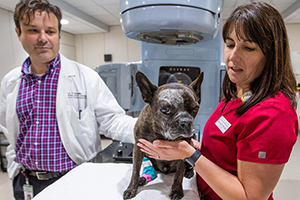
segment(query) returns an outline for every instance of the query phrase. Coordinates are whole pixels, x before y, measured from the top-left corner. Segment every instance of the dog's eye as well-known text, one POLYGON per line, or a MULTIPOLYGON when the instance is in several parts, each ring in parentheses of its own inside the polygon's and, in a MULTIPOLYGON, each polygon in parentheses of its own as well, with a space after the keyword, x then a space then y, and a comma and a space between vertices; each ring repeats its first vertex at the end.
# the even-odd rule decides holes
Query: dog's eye
POLYGON ((171 110, 167 107, 166 108, 162 108, 161 111, 162 113, 167 115, 171 114, 171 110))

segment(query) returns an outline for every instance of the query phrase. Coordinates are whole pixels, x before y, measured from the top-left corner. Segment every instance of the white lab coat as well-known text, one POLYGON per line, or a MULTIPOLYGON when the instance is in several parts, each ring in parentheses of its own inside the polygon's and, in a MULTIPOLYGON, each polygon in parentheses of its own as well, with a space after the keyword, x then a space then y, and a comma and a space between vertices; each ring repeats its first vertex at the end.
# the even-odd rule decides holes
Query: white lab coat
MULTIPOLYGON (((108 137, 125 142, 134 142, 133 129, 136 119, 126 115, 124 111, 119 105, 112 94, 98 74, 93 70, 74 61, 68 59, 61 55, 61 68, 58 83, 56 102, 56 115, 61 138, 64 146, 68 154, 73 161, 79 165, 89 160, 102 150, 99 130, 108 137), (82 98, 78 98, 78 94, 82 96, 86 95, 86 99, 82 98), (79 109, 83 111, 79 120, 79 109)), ((22 76, 21 66, 9 72, 3 79, 1 84, 0 99, 0 128, 4 133, 10 144, 7 149, 6 155, 8 162, 7 169, 9 177, 12 179, 19 173, 20 164, 13 161, 16 155, 15 150, 16 141, 19 134, 19 120, 16 111, 16 103, 22 76)))

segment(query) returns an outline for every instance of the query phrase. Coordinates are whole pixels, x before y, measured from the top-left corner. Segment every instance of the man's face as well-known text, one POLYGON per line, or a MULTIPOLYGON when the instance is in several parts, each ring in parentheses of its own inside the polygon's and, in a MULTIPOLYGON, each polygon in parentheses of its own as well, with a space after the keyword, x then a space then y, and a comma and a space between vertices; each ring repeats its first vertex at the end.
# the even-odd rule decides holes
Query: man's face
POLYGON ((30 23, 26 25, 26 18, 20 21, 21 34, 17 28, 15 30, 22 45, 25 51, 28 53, 32 63, 39 64, 49 64, 57 55, 59 51, 59 45, 60 47, 59 38, 58 21, 56 17, 53 13, 48 14, 47 12, 37 12, 31 16, 30 23))

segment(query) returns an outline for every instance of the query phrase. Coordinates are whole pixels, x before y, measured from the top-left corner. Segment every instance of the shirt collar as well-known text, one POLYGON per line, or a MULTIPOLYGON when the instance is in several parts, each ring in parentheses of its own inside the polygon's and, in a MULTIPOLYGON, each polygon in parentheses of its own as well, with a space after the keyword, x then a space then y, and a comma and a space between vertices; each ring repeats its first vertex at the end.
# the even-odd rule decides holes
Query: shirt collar
POLYGON ((241 99, 243 103, 252 96, 252 95, 251 91, 246 91, 248 92, 245 92, 241 98, 241 99))
MULTIPOLYGON (((60 55, 58 52, 58 55, 53 59, 51 63, 47 65, 47 70, 45 74, 49 74, 51 73, 51 69, 58 67, 60 63, 60 55)), ((27 75, 31 74, 29 70, 29 67, 31 63, 30 57, 26 57, 28 58, 23 62, 22 66, 22 70, 21 70, 23 74, 27 75)))

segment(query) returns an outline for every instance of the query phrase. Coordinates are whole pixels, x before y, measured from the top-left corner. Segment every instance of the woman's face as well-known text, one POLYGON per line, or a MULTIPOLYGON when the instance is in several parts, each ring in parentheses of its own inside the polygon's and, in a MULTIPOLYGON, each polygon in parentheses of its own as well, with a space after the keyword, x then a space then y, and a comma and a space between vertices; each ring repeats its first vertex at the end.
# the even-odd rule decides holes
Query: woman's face
POLYGON ((266 58, 259 46, 255 43, 249 40, 240 38, 238 39, 234 28, 231 28, 229 36, 225 40, 225 56, 226 68, 229 78, 232 82, 236 84, 237 88, 237 96, 239 97, 245 92, 249 90, 250 83, 262 73, 264 67, 266 62, 266 58))

